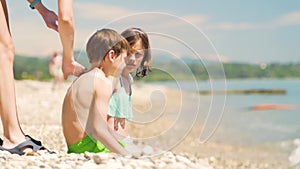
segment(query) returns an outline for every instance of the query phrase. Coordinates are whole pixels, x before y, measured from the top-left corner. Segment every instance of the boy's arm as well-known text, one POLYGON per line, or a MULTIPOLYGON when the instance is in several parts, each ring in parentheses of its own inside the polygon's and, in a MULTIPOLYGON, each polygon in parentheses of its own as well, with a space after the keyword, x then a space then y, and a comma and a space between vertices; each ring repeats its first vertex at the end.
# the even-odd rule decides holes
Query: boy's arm
POLYGON ((107 123, 106 118, 107 120, 108 105, 112 90, 110 85, 104 85, 107 83, 102 80, 95 80, 95 97, 94 104, 91 104, 94 106, 93 111, 92 128, 93 126, 93 137, 98 140, 102 143, 109 149, 113 152, 123 155, 128 155, 128 152, 120 145, 112 134, 111 135, 110 129, 107 123))

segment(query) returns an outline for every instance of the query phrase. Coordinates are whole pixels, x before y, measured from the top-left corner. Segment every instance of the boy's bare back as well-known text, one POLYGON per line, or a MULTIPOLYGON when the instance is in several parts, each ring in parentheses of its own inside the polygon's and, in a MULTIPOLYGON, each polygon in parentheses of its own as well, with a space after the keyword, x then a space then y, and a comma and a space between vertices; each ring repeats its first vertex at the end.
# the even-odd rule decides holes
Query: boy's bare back
MULTIPOLYGON (((87 133, 92 134, 92 126, 86 124, 92 124, 92 121, 88 122, 89 120, 93 120, 93 114, 95 106, 95 98, 96 90, 103 89, 106 89, 100 92, 106 92, 105 96, 106 95, 111 95, 112 91, 112 87, 111 82, 107 79, 102 71, 102 70, 95 68, 90 71, 84 74, 77 79, 70 87, 67 92, 63 105, 62 117, 63 131, 68 145, 71 145, 77 142, 81 139, 85 137, 87 133), (97 86, 97 88, 94 87, 97 86)), ((110 96, 108 97, 102 96, 101 98, 104 103, 109 101, 110 96)), ((101 113, 102 117, 106 119, 106 113, 101 113)))

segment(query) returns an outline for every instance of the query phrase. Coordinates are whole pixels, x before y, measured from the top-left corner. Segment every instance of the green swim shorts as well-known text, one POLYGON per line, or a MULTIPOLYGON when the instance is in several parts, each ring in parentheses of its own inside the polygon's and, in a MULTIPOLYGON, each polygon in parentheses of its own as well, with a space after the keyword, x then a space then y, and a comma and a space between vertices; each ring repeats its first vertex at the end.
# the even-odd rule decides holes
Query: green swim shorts
MULTIPOLYGON (((97 153, 101 152, 108 153, 111 151, 107 148, 99 141, 90 136, 87 136, 85 137, 76 143, 72 145, 68 146, 68 153, 81 153, 88 152, 97 153)), ((123 147, 125 146, 123 142, 119 141, 118 141, 123 147)))

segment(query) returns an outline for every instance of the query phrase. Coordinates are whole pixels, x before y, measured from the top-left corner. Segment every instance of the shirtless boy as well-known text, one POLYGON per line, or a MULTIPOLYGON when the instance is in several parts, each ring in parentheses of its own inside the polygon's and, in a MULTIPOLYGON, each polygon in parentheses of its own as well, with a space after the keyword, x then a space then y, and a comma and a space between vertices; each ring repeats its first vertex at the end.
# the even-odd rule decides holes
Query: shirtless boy
POLYGON ((93 34, 90 38, 87 44, 86 49, 91 66, 90 70, 82 75, 72 83, 66 94, 63 105, 62 114, 62 123, 64 136, 68 147, 68 153, 98 152, 114 152, 123 155, 128 155, 128 152, 122 147, 122 143, 115 138, 114 132, 107 124, 107 117, 109 101, 113 91, 113 80, 119 77, 125 65, 125 58, 130 49, 128 42, 123 37, 113 30, 107 29, 102 29, 93 34))

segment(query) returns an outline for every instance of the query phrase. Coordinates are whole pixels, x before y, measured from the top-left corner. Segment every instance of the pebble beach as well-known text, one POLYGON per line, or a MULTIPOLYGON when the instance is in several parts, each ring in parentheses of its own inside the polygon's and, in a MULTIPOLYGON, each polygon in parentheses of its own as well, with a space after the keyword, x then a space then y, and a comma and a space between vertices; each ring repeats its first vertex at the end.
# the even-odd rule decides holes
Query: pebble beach
MULTIPOLYGON (((61 123, 61 108, 63 99, 70 82, 63 83, 60 87, 55 90, 51 90, 52 82, 26 81, 16 81, 16 85, 17 103, 20 123, 25 133, 30 135, 35 138, 41 140, 44 146, 56 152, 55 154, 50 154, 44 151, 40 151, 36 153, 30 152, 22 156, 11 154, 8 152, 0 151, 0 169, 12 169, 25 168, 32 169, 43 168, 48 169, 53 168, 57 169, 86 168, 90 169, 97 168, 107 168, 111 169, 118 168, 122 169, 126 168, 156 169, 160 168, 173 169, 183 169, 187 168, 196 169, 288 169, 299 169, 300 165, 290 166, 288 159, 289 152, 283 153, 270 148, 246 147, 225 144, 211 141, 201 144, 193 135, 196 131, 192 130, 179 144, 170 149, 165 150, 154 156, 143 156, 139 158, 128 158, 112 153, 98 153, 66 154, 67 149, 62 132, 61 123)), ((133 104, 137 106, 143 105, 143 99, 134 99, 137 98, 142 98, 141 94, 151 87, 144 85, 134 86, 133 90, 135 94, 133 98, 133 104)), ((131 132, 134 136, 137 133, 141 134, 155 132, 146 128, 143 130, 133 127, 131 132)), ((165 90, 171 95, 176 95, 176 92, 161 86, 161 90, 165 90)), ((1 125, 0 135, 3 135, 2 127, 1 125)), ((159 123, 168 123, 163 120, 159 123)))

